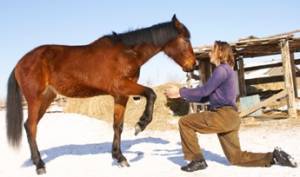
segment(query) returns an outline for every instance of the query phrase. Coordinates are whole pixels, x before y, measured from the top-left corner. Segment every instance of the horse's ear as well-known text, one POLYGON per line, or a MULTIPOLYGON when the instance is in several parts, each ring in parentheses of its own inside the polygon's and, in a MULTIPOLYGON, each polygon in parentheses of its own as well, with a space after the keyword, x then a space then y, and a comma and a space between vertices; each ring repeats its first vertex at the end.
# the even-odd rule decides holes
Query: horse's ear
POLYGON ((175 13, 172 18, 172 20, 173 22, 178 21, 175 13))
POLYGON ((119 35, 114 31, 112 31, 112 34, 115 36, 119 35))
POLYGON ((176 14, 174 14, 172 18, 172 22, 173 22, 176 28, 181 29, 182 27, 181 23, 179 21, 176 16, 176 14))

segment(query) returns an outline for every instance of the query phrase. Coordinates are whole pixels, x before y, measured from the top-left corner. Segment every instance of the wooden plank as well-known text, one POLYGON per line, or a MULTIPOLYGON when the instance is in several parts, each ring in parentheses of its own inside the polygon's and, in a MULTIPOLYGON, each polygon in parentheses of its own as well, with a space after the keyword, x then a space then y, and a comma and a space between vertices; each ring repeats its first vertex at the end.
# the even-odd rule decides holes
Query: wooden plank
POLYGON ((204 74, 205 72, 203 79, 203 83, 206 83, 211 75, 212 71, 212 66, 209 60, 206 60, 204 63, 204 74))
POLYGON ((263 114, 259 116, 250 116, 256 118, 257 118, 261 120, 264 119, 264 120, 273 119, 287 119, 288 117, 288 115, 286 114, 279 114, 269 115, 263 114))
POLYGON ((272 76, 268 77, 263 77, 250 79, 246 79, 245 81, 246 85, 252 85, 261 84, 268 83, 277 82, 281 82, 285 79, 284 78, 283 76, 272 76))
POLYGON ((199 68, 200 66, 199 70, 200 76, 202 83, 206 83, 206 77, 207 79, 206 74, 206 65, 205 64, 206 60, 201 61, 199 63, 199 68))
POLYGON ((276 36, 269 37, 255 38, 245 39, 241 39, 236 43, 237 45, 242 44, 243 44, 247 43, 248 45, 251 44, 263 43, 264 42, 270 43, 274 41, 278 41, 283 39, 292 38, 293 36, 293 34, 288 34, 284 35, 276 36))
POLYGON ((289 46, 289 42, 288 40, 284 40, 279 44, 281 45, 282 59, 284 72, 285 84, 285 88, 287 91, 288 98, 287 101, 288 109, 288 113, 291 118, 297 118, 296 104, 295 97, 294 89, 293 78, 291 68, 291 59, 289 46))
MULTIPOLYGON (((280 67, 282 66, 282 62, 280 62, 276 63, 263 65, 254 66, 250 67, 246 67, 244 68, 245 72, 250 71, 252 71, 260 69, 271 68, 276 67, 280 67)), ((300 64, 300 59, 296 59, 294 60, 290 60, 293 61, 294 64, 300 64)))
POLYGON ((288 32, 283 33, 275 35, 270 36, 268 36, 272 38, 273 37, 283 36, 288 35, 292 35, 296 33, 299 33, 300 31, 300 29, 298 29, 288 32))
MULTIPOLYGON (((266 83, 279 82, 283 82, 284 80, 284 76, 280 75, 278 76, 262 77, 258 78, 248 79, 245 80, 246 84, 247 85, 251 85, 262 84, 266 83)), ((300 72, 296 72, 296 77, 300 77, 300 72)))
POLYGON ((298 96, 297 89, 296 73, 296 67, 294 57, 294 53, 290 51, 290 62, 291 66, 292 78, 294 89, 294 94, 296 98, 298 96))
POLYGON ((244 63, 243 58, 239 58, 237 62, 238 66, 238 74, 239 86, 239 90, 240 96, 245 96, 247 95, 246 84, 245 80, 244 67, 244 63))
POLYGON ((239 114, 240 117, 244 117, 256 111, 261 108, 266 106, 275 101, 286 96, 288 91, 284 90, 280 92, 265 100, 260 102, 261 103, 257 104, 250 108, 244 111, 239 114))

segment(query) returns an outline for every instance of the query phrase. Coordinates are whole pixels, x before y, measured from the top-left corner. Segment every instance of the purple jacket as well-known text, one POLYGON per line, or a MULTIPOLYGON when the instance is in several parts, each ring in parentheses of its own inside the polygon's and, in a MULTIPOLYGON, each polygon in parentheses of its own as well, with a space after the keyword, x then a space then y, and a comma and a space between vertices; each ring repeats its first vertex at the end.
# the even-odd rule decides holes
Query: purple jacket
POLYGON ((201 86, 194 88, 182 88, 180 89, 180 93, 181 97, 188 101, 193 102, 202 102, 209 101, 210 103, 211 109, 215 109, 224 106, 233 106, 236 110, 236 103, 237 91, 235 85, 236 87, 235 73, 231 66, 227 64, 219 64, 214 70, 211 77, 209 79, 203 86, 201 86))

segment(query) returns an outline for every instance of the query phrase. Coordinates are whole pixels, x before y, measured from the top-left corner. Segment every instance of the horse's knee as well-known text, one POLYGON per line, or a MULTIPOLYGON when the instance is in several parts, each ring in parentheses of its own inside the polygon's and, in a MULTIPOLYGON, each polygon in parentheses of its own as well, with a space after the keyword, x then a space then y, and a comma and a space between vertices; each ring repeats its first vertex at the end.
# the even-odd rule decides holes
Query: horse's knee
POLYGON ((155 101, 157 97, 156 93, 152 90, 151 97, 152 100, 155 101))
POLYGON ((120 132, 120 134, 123 130, 123 123, 114 123, 113 126, 114 131, 116 132, 120 132))
POLYGON ((34 125, 34 123, 29 121, 30 120, 25 121, 24 126, 24 127, 28 136, 35 136, 36 132, 36 125, 34 125))
POLYGON ((157 97, 156 93, 151 89, 149 88, 150 89, 146 89, 145 93, 147 98, 150 100, 155 101, 157 97))

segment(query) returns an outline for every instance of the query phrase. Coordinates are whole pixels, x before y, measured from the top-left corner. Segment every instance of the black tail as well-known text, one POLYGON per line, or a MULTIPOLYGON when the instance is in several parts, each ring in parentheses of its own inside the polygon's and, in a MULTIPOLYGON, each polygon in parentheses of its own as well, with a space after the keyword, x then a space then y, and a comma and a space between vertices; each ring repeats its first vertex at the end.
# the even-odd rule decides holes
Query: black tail
POLYGON ((22 104, 22 96, 20 91, 19 86, 16 80, 14 69, 9 78, 8 83, 7 97, 6 104, 6 120, 7 136, 9 144, 13 146, 14 147, 19 147, 22 136, 23 111, 22 104))

